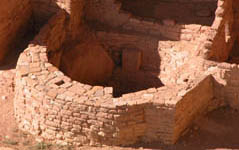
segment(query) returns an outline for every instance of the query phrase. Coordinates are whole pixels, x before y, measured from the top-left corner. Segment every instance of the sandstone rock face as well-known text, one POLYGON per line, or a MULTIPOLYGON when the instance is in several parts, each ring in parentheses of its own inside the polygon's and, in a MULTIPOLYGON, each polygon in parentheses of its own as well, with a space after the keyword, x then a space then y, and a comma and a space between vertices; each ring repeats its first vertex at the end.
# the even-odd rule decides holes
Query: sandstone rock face
POLYGON ((137 72, 140 68, 141 63, 142 59, 142 55, 140 51, 138 50, 127 50, 123 51, 122 61, 123 65, 122 63, 122 69, 127 72, 137 72))
POLYGON ((237 22, 235 17, 237 16, 237 13, 232 13, 236 10, 233 5, 237 6, 238 1, 226 1, 226 5, 222 5, 223 3, 222 1, 218 1, 218 7, 216 11, 217 17, 216 17, 214 22, 212 25, 212 29, 214 29, 209 35, 209 36, 208 40, 204 41, 205 45, 204 43, 205 52, 204 54, 205 58, 217 61, 225 61, 227 60, 233 46, 234 42, 237 37, 238 32, 235 31, 233 26, 237 24, 236 22, 237 22))
POLYGON ((70 5, 71 6, 70 13, 69 12, 70 18, 69 29, 71 33, 71 38, 74 39, 84 39, 86 35, 83 35, 88 33, 84 27, 85 26, 83 17, 84 17, 85 12, 84 11, 86 1, 84 0, 71 0, 70 5))
POLYGON ((70 49, 65 49, 62 55, 62 59, 60 67, 63 72, 64 72, 73 79, 74 79, 81 82, 91 84, 103 83, 108 79, 111 77, 114 66, 114 64, 112 60, 108 55, 105 50, 99 43, 99 42, 93 40, 89 40, 89 41, 84 42, 81 44, 79 44, 74 47, 70 49))
POLYGON ((33 17, 35 24, 36 28, 40 28, 43 24, 47 23, 48 20, 54 15, 58 13, 58 11, 65 11, 71 19, 70 23, 70 27, 72 31, 76 32, 80 29, 76 29, 82 20, 81 18, 83 14, 83 9, 85 1, 83 0, 76 0, 78 1, 70 0, 31 0, 32 7, 33 13, 33 17))
POLYGON ((47 22, 47 20, 55 14, 60 10, 62 9, 68 12, 70 11, 70 4, 71 0, 37 0, 31 0, 31 1, 33 12, 34 19, 37 27, 39 27, 43 24, 47 22))
POLYGON ((27 26, 32 13, 31 14, 30 0, 20 0, 22 1, 16 0, 1 0, 0 3, 0 23, 1 21, 0 28, 0 62, 2 61, 8 52, 8 51, 13 50, 15 42, 24 34, 27 29, 27 26))

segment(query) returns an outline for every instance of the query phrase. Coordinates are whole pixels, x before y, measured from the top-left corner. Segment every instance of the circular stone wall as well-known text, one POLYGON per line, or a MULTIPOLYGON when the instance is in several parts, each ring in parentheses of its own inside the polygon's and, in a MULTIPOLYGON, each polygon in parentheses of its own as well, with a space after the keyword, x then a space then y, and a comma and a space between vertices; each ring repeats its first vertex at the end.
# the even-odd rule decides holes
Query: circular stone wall
POLYGON ((94 145, 127 145, 135 143, 139 141, 148 141, 146 142, 158 141, 170 144, 175 143, 185 129, 189 127, 196 116, 207 110, 207 108, 214 96, 213 89, 213 81, 210 75, 202 78, 198 78, 195 82, 184 85, 170 87, 152 88, 124 95, 118 98, 112 98, 113 87, 93 86, 74 81, 65 75, 49 62, 48 57, 48 53, 60 48, 63 44, 67 37, 66 32, 66 28, 67 20, 64 13, 60 13, 50 20, 48 24, 44 26, 36 38, 20 56, 17 64, 16 75, 16 83, 14 105, 16 118, 20 129, 27 131, 39 138, 61 144, 66 144, 83 145, 87 144, 94 145))
POLYGON ((173 134, 172 124, 174 123, 173 114, 176 101, 174 102, 166 102, 165 99, 170 99, 167 97, 158 97, 167 91, 172 92, 166 88, 158 89, 153 88, 135 93, 128 94, 116 99, 112 97, 113 87, 92 86, 73 81, 54 66, 48 62, 48 53, 56 48, 64 42, 64 26, 66 18, 64 13, 60 13, 52 18, 47 25, 45 25, 36 38, 20 56, 17 64, 16 79, 16 93, 14 103, 15 109, 15 113, 20 129, 30 132, 40 139, 53 141, 59 144, 67 144, 82 145, 87 144, 96 145, 100 144, 115 145, 126 145, 147 139, 158 140, 167 143, 172 143, 176 141, 172 134, 173 134), (154 116, 154 113, 146 114, 147 110, 154 108, 156 112, 161 111, 167 113, 159 119, 163 120, 157 124, 157 129, 151 129, 151 121, 147 121, 146 115, 154 116), (165 133, 156 136, 151 134, 160 131, 165 133), (58 32, 60 30, 63 32, 58 32))

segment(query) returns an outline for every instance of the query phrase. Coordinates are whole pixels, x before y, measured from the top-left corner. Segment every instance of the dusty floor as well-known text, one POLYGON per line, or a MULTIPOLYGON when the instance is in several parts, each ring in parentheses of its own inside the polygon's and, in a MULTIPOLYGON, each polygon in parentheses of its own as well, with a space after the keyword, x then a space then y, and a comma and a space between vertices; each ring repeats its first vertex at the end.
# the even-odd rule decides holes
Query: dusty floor
POLYGON ((75 149, 80 150, 133 150, 137 149, 146 150, 208 150, 239 150, 239 112, 235 110, 228 108, 222 108, 219 110, 213 112, 203 118, 196 123, 189 132, 180 139, 176 145, 170 146, 166 146, 159 143, 155 143, 147 144, 139 143, 133 146, 129 147, 81 147, 77 148, 69 147, 61 147, 57 145, 43 144, 36 143, 31 136, 25 133, 18 131, 16 125, 14 118, 13 110, 14 80, 14 69, 1 68, 4 69, 0 71, 0 150, 4 150, 3 146, 4 147, 9 147, 15 150, 71 150, 75 149))

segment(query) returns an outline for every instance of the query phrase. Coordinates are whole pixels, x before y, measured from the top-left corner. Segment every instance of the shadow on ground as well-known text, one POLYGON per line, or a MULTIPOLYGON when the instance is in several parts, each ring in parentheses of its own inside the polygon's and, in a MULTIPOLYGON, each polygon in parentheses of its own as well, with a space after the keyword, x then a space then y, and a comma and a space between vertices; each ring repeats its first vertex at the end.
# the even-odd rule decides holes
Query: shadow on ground
POLYGON ((157 143, 152 143, 148 145, 146 144, 137 144, 136 148, 143 147, 144 149, 163 150, 239 150, 239 127, 238 129, 239 121, 239 112, 226 107, 227 108, 222 108, 213 112, 209 114, 203 118, 195 125, 190 129, 188 133, 181 138, 175 145, 171 146, 161 145, 163 144, 157 143))

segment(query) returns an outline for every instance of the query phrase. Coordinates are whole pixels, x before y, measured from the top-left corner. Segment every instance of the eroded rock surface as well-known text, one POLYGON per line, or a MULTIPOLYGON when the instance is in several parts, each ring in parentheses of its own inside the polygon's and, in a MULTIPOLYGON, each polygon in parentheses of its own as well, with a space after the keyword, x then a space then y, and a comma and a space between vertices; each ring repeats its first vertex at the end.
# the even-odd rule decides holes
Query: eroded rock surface
POLYGON ((13 51, 18 48, 16 46, 18 42, 22 42, 23 40, 21 39, 28 29, 29 28, 30 18, 32 14, 30 0, 20 0, 22 1, 16 0, 1 0, 0 3, 0 23, 1 21, 0 28, 0 63, 3 62, 4 58, 9 52, 9 51, 13 51))

